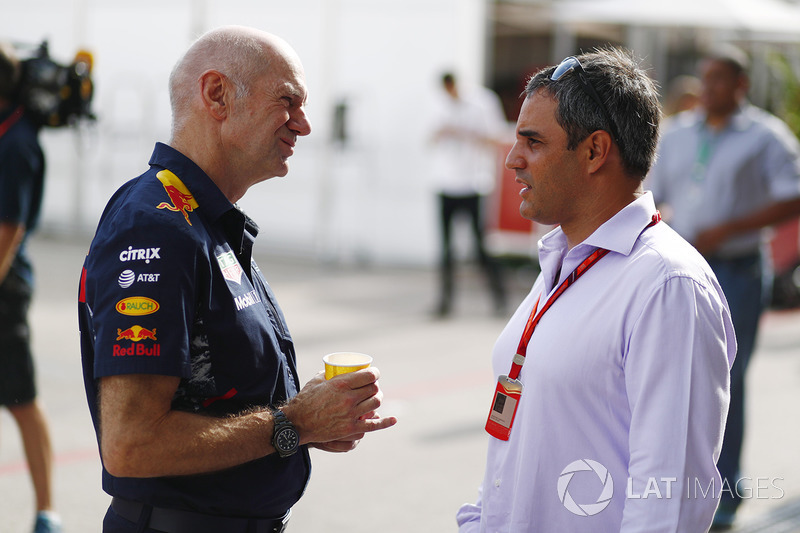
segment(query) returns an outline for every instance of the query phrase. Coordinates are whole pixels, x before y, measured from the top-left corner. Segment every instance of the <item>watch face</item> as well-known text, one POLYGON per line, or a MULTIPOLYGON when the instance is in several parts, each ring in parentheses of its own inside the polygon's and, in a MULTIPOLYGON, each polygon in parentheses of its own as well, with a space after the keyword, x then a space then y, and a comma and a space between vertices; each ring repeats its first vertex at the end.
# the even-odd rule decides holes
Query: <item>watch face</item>
POLYGON ((277 433, 275 440, 275 444, 281 451, 286 452, 294 450, 298 445, 298 436, 296 431, 292 428, 284 428, 277 433))

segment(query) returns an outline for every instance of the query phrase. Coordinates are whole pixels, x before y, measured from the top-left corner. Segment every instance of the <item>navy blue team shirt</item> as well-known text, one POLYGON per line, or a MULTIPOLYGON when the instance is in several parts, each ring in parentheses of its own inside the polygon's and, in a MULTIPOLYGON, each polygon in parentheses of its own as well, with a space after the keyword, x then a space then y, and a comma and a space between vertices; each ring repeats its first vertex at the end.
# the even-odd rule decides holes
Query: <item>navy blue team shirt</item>
MULTIPOLYGON (((294 346, 283 315, 251 254, 258 227, 232 203, 195 163, 171 147, 157 143, 150 161, 150 170, 122 186, 107 204, 84 264, 79 291, 79 317, 85 389, 96 431, 99 423, 97 400, 99 378, 122 374, 154 374, 181 377, 180 384, 172 403, 172 409, 223 417, 256 407, 277 406, 297 394, 299 387, 294 346)), ((261 518, 280 516, 302 496, 310 474, 310 460, 306 446, 295 455, 282 459, 275 454, 213 474, 155 478, 116 478, 103 469, 103 488, 110 495, 157 506, 228 516, 261 518)))
POLYGON ((37 226, 42 202, 45 170, 45 160, 38 138, 38 128, 23 115, 17 120, 12 116, 17 109, 10 107, 6 110, 0 111, 0 124, 10 124, 7 130, 0 138, 0 222, 25 225, 26 233, 11 264, 8 276, 17 276, 32 288, 33 284, 33 271, 25 246, 28 236, 37 226))

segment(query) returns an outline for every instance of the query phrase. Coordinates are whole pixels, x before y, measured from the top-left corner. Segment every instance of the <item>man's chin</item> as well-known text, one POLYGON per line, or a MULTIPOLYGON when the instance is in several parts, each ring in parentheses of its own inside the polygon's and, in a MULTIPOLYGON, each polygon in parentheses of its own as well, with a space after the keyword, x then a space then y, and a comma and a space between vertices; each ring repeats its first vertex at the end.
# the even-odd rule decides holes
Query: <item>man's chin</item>
POLYGON ((275 177, 283 177, 287 175, 289 170, 289 166, 288 157, 283 159, 279 168, 275 169, 275 177))
POLYGON ((271 169, 265 173, 263 179, 260 181, 264 181, 276 177, 284 177, 288 174, 289 168, 288 162, 284 161, 282 165, 276 168, 271 169))
POLYGON ((528 220, 534 221, 535 214, 534 209, 524 201, 519 205, 519 212, 522 217, 528 220))

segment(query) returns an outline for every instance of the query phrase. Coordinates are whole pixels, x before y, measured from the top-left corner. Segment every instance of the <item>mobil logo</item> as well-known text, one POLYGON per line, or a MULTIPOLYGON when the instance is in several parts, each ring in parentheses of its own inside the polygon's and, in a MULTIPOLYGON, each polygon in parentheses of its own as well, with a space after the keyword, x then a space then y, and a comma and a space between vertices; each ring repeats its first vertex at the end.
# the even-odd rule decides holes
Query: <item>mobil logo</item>
POLYGON ((156 301, 148 297, 134 296, 119 301, 116 305, 116 309, 118 313, 130 316, 138 316, 147 315, 157 312, 160 306, 156 301))

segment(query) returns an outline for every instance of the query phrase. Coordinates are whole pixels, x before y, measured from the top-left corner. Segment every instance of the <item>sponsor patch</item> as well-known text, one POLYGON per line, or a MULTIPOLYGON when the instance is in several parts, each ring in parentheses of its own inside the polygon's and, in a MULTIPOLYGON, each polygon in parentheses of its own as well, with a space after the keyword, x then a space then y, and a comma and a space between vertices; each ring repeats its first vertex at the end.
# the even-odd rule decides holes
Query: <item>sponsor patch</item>
POLYGON ((199 207, 199 205, 181 180, 173 173, 168 170, 161 170, 156 176, 162 184, 171 202, 162 202, 155 206, 159 209, 166 209, 170 211, 182 213, 186 221, 190 226, 192 225, 188 214, 199 207))
POLYGON ((126 298, 117 302, 116 307, 117 312, 124 315, 133 316, 140 316, 155 313, 160 307, 157 301, 150 298, 138 296, 126 298))
POLYGON ((117 344, 112 347, 112 354, 114 357, 135 356, 156 357, 160 356, 160 344, 155 344, 148 346, 141 344, 132 343, 129 345, 123 345, 117 344))
POLYGON ((246 308, 261 302, 260 297, 256 290, 254 290, 249 292, 244 295, 239 296, 234 299, 236 305, 237 311, 239 311, 246 308))
POLYGON ((142 273, 137 275, 134 271, 128 269, 121 273, 118 279, 118 283, 121 288, 129 288, 135 283, 155 283, 159 281, 160 273, 142 273))
POLYGON ((138 325, 134 325, 124 330, 117 328, 118 336, 116 340, 130 340, 136 342, 138 342, 146 339, 156 341, 156 327, 151 330, 138 325))
POLYGON ((121 288, 127 288, 131 286, 135 281, 135 273, 131 270, 124 270, 118 278, 118 283, 121 288))
POLYGON ((238 284, 241 284, 241 279, 243 270, 233 252, 227 252, 216 256, 216 258, 221 269, 223 275, 225 279, 232 281, 238 284))
POLYGON ((141 260, 149 264, 151 260, 160 259, 160 247, 156 248, 147 248, 135 249, 130 245, 127 250, 122 251, 119 256, 120 262, 138 261, 141 260))

